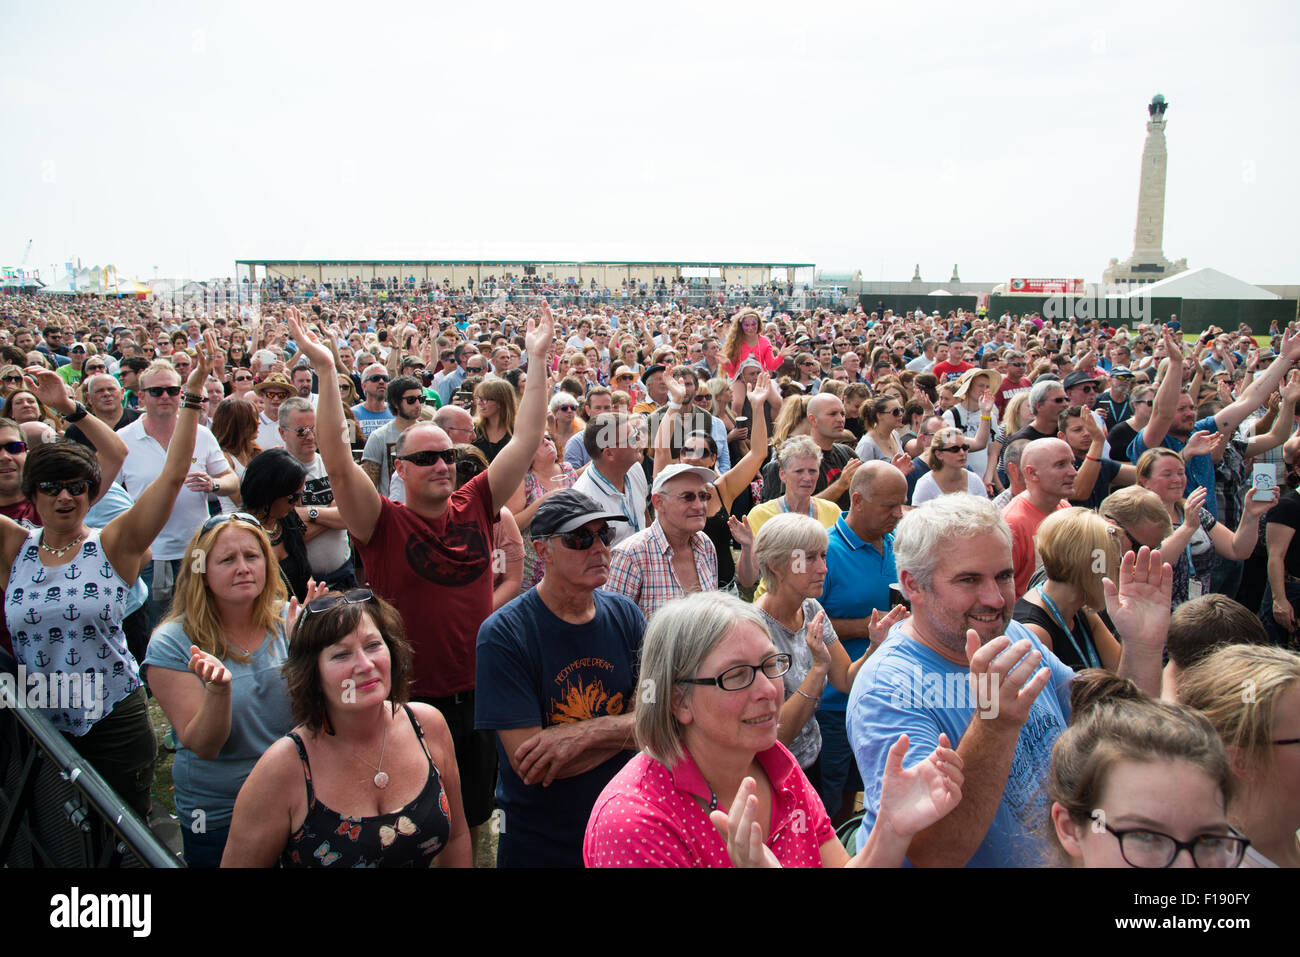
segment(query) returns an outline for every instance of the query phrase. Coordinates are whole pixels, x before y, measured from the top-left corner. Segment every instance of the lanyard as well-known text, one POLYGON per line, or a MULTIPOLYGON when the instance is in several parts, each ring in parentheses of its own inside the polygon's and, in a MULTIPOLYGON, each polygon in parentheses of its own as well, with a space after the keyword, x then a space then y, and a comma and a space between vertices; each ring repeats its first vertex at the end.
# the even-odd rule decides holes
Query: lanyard
POLYGON ((635 514, 635 509, 628 503, 631 493, 630 482, 625 478, 625 492, 619 492, 608 479, 601 474, 593 464, 590 469, 593 475, 593 480, 598 488, 610 495, 618 497, 622 512, 635 532, 640 531, 639 522, 635 514))
MULTIPOLYGON (((779 500, 780 506, 783 513, 789 513, 790 511, 786 502, 786 497, 783 495, 779 500)), ((814 503, 810 500, 808 511, 808 515, 814 518, 818 517, 816 512, 814 503)))
POLYGON ((1079 658, 1090 668, 1100 668, 1100 663, 1096 653, 1090 642, 1085 642, 1083 648, 1081 648, 1073 633, 1073 629, 1067 625, 1063 615, 1054 601, 1045 592, 1044 588, 1040 585, 1036 590, 1039 597, 1053 618, 1065 633, 1079 658))

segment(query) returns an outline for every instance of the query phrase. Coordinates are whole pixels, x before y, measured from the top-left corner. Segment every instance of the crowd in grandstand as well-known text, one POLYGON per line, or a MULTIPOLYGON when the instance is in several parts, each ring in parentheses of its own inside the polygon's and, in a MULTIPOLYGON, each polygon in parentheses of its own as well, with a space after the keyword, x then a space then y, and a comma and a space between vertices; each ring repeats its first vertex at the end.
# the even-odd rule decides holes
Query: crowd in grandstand
POLYGON ((1258 339, 1246 328, 1184 336, 1176 317, 1125 326, 1024 315, 794 307, 796 288, 712 287, 704 300, 681 281, 603 288, 522 278, 455 290, 434 283, 274 281, 215 305, 36 296, 0 299, 0 541, 7 651, 29 677, 85 677, 95 707, 49 706, 49 719, 132 808, 147 815, 156 753, 147 700, 165 712, 185 859, 190 866, 472 866, 478 839, 495 834, 498 866, 1300 866, 1300 368, 1300 325, 1258 339))

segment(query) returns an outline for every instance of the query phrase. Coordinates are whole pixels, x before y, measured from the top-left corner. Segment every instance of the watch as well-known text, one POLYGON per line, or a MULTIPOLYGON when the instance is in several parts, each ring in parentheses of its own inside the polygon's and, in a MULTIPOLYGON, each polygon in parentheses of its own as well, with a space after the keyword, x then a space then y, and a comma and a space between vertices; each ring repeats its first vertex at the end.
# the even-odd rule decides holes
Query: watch
POLYGON ((74 402, 74 410, 64 417, 65 422, 70 423, 76 423, 87 417, 88 411, 85 406, 79 402, 74 402))
POLYGON ((313 507, 308 509, 307 516, 309 522, 315 522, 319 515, 319 509, 313 507))

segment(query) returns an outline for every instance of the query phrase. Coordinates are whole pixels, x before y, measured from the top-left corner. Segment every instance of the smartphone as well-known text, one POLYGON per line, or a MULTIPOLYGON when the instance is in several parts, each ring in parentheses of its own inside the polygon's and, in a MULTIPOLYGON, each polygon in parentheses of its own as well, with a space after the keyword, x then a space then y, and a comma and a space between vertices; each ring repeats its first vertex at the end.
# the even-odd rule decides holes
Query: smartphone
POLYGON ((1257 501, 1271 500, 1276 484, 1276 466, 1268 463, 1256 463, 1252 469, 1251 483, 1253 490, 1251 498, 1257 501))

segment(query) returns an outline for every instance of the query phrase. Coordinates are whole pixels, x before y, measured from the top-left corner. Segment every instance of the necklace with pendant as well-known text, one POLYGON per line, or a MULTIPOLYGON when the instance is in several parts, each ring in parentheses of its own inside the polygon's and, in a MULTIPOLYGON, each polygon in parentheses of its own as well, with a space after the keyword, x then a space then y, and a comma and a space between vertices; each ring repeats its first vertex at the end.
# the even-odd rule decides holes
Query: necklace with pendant
POLYGON ((384 737, 381 747, 381 752, 378 765, 373 765, 363 759, 353 750, 353 755, 360 761, 376 771, 372 780, 375 787, 382 790, 388 786, 390 778, 387 773, 382 771, 382 763, 383 757, 386 747, 386 742, 391 724, 391 720, 385 730, 384 737))
POLYGON ((45 543, 43 534, 40 543, 40 548, 58 558, 62 558, 67 552, 82 541, 86 534, 83 532, 73 540, 64 546, 56 548, 45 543))

